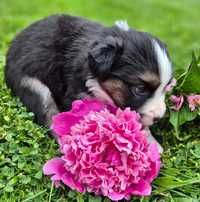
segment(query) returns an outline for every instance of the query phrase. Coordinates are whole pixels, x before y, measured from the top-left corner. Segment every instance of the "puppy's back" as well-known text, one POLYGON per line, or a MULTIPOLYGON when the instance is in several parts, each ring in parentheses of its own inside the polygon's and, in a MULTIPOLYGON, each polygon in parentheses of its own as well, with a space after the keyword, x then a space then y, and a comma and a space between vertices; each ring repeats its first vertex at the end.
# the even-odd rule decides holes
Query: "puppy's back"
MULTIPOLYGON (((32 24, 17 35, 11 44, 7 54, 5 70, 5 78, 7 85, 15 95, 20 97, 21 101, 26 105, 29 110, 34 112, 39 123, 47 125, 46 122, 52 115, 58 112, 58 106, 63 99, 65 91, 64 80, 64 69, 66 62, 66 53, 70 50, 74 40, 80 35, 84 26, 81 25, 88 22, 83 19, 66 15, 54 15, 32 24), (46 113, 50 113, 49 118, 45 117, 46 113), (48 105, 54 110, 50 110, 48 105)), ((70 68, 66 71, 70 72, 70 68)))
POLYGON ((43 79, 46 77, 45 72, 47 73, 48 69, 48 64, 52 64, 51 62, 56 58, 58 62, 62 62, 66 49, 69 48, 73 41, 74 36, 76 32, 76 26, 79 19, 75 17, 62 15, 55 15, 44 19, 32 24, 28 27, 18 34, 12 42, 8 51, 5 70, 5 78, 8 86, 14 89, 14 84, 16 80, 20 79, 21 74, 26 74, 30 76, 36 76, 35 73, 37 71, 42 71, 44 67, 45 69, 44 75, 36 75, 43 79), (13 78, 13 74, 15 75, 13 78))

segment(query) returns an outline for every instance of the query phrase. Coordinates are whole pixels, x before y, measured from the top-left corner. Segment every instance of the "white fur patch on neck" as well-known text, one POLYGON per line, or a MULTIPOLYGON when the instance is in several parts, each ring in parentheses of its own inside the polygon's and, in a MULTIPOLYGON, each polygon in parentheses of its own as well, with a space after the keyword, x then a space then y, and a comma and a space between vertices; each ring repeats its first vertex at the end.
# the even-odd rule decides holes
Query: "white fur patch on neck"
POLYGON ((121 29, 121 30, 125 31, 129 31, 129 27, 127 21, 125 20, 117 20, 115 23, 115 25, 121 29))
POLYGON ((99 83, 96 79, 89 78, 86 82, 86 84, 85 84, 88 89, 93 95, 93 96, 102 101, 109 102, 107 103, 114 104, 112 99, 102 88, 99 83))

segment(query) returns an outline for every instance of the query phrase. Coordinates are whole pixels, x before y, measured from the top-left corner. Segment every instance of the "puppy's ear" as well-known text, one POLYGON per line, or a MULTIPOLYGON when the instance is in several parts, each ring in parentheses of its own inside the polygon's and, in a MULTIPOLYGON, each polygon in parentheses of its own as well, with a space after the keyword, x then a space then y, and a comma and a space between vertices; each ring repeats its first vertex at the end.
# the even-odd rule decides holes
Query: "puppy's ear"
POLYGON ((102 40, 104 41, 98 42, 96 41, 93 45, 93 47, 88 54, 88 56, 89 66, 91 71, 94 75, 95 76, 102 79, 107 77, 108 76, 110 72, 115 59, 121 55, 123 51, 123 46, 122 39, 117 37, 109 36, 102 40))

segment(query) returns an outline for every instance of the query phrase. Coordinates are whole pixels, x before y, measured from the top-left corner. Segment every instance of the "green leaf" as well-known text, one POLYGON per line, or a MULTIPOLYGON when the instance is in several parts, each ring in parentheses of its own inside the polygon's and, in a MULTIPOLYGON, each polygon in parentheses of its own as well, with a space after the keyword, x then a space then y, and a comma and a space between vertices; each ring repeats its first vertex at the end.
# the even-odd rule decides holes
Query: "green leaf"
POLYGON ((5 182, 4 184, 2 180, 0 180, 0 189, 4 187, 5 187, 5 182))
POLYGON ((14 189, 12 185, 7 185, 3 190, 6 192, 12 192, 14 189))
POLYGON ((31 182, 31 178, 28 176, 21 176, 20 182, 23 184, 27 184, 31 182))
POLYGON ((164 191, 173 189, 182 187, 183 186, 192 185, 190 184, 200 183, 200 179, 199 177, 195 178, 191 178, 187 180, 181 180, 175 177, 171 176, 165 176, 163 177, 158 177, 154 182, 155 184, 161 186, 159 187, 155 190, 155 192, 156 194, 164 192, 164 191))
POLYGON ((200 57, 197 58, 194 53, 193 56, 192 61, 189 67, 184 75, 182 82, 179 87, 181 91, 188 94, 191 93, 200 93, 200 57))
POLYGON ((194 120, 197 116, 197 112, 191 112, 187 104, 185 103, 182 107, 180 111, 178 111, 170 110, 170 117, 169 121, 173 126, 177 136, 179 139, 178 133, 179 135, 179 130, 180 126, 189 121, 190 121, 194 120))
POLYGON ((35 178, 40 179, 42 178, 42 171, 41 170, 39 171, 35 174, 35 178))
POLYGON ((174 202, 194 202, 192 198, 188 198, 184 197, 185 198, 181 197, 177 197, 179 198, 173 198, 174 202))
POLYGON ((110 202, 112 201, 108 198, 106 198, 102 201, 105 202, 110 202))
POLYGON ((68 193, 68 197, 73 199, 76 198, 77 194, 77 192, 72 190, 71 189, 68 193))
POLYGON ((89 200, 87 201, 92 202, 101 202, 101 197, 97 196, 95 197, 91 195, 89 195, 89 200))
POLYGON ((161 177, 157 178, 154 182, 155 184, 163 187, 169 187, 169 188, 180 185, 183 183, 181 181, 177 181, 179 180, 175 177, 171 176, 167 176, 165 177, 161 177))
POLYGON ((171 110, 170 111, 170 117, 169 121, 172 125, 174 128, 176 132, 177 133, 178 133, 179 125, 179 112, 171 110))
POLYGON ((184 104, 180 111, 179 116, 179 126, 180 126, 185 123, 189 121, 190 121, 194 120, 197 116, 197 113, 195 112, 191 112, 187 104, 184 104))
POLYGON ((76 198, 77 202, 84 202, 84 197, 82 193, 78 193, 76 198))
POLYGON ((199 143, 195 145, 195 148, 193 152, 192 151, 193 155, 197 158, 200 158, 200 143, 199 143))

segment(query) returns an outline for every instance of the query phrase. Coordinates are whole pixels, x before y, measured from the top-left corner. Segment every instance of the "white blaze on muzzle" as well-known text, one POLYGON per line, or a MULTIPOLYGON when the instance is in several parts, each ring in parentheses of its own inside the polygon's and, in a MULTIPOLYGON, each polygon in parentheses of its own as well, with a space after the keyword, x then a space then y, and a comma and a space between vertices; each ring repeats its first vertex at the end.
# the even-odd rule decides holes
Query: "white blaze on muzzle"
POLYGON ((152 41, 155 53, 157 58, 159 70, 160 80, 161 81, 160 85, 156 90, 152 97, 146 101, 142 107, 139 110, 140 113, 143 114, 142 120, 144 125, 150 125, 152 124, 154 119, 156 118, 160 118, 164 116, 166 110, 165 97, 165 93, 164 89, 170 80, 172 75, 172 70, 171 63, 169 59, 165 50, 161 48, 159 44, 154 40, 152 41))

